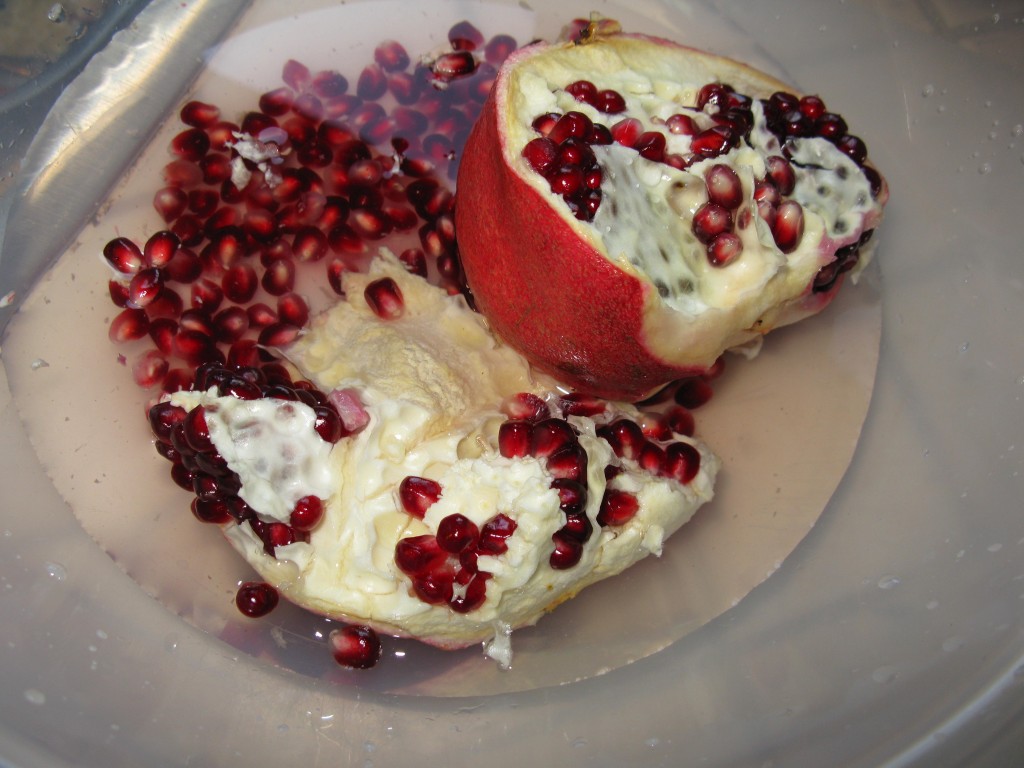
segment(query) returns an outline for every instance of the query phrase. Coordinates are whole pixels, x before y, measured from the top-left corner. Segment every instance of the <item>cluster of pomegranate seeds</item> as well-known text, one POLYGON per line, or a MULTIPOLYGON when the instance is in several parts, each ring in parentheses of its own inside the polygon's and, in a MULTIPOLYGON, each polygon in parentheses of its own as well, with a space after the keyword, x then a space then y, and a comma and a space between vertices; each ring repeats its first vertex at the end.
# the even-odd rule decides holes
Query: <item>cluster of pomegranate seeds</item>
MULTIPOLYGON (((191 100, 179 110, 184 129, 170 141, 171 160, 163 169, 164 185, 154 194, 153 205, 167 226, 140 246, 125 236, 110 240, 103 252, 115 275, 108 285, 111 299, 120 310, 111 323, 108 336, 117 343, 133 343, 138 351, 132 365, 135 381, 143 388, 172 392, 187 386, 195 367, 205 362, 255 364, 276 359, 273 348, 291 343, 309 319, 309 306, 298 290, 304 274, 341 294, 343 272, 360 267, 385 239, 411 272, 437 280, 451 292, 465 291, 455 245, 452 189, 461 149, 490 89, 499 64, 518 46, 513 38, 500 34, 488 40, 470 23, 461 21, 449 30, 450 50, 429 61, 414 61, 398 41, 384 41, 374 49, 374 58, 353 82, 337 71, 312 72, 297 60, 287 61, 282 70, 283 85, 260 96, 257 108, 233 119, 213 104, 191 100)), ((387 314, 400 311, 401 302, 383 293, 379 304, 387 314)))
MULTIPOLYGON (((401 571, 410 577, 414 594, 425 603, 436 605, 447 605, 456 612, 467 613, 479 607, 486 598, 486 583, 492 574, 478 568, 477 562, 479 555, 497 555, 507 551, 506 541, 516 528, 516 522, 504 514, 499 514, 479 526, 462 514, 454 513, 440 520, 436 535, 426 534, 400 539, 395 548, 395 563, 401 571)), ((419 497, 416 503, 408 506, 403 495, 403 507, 414 516, 421 516, 422 500, 429 501, 429 497, 419 497)), ((422 477, 407 480, 424 481, 422 477)))
MULTIPOLYGON (((712 159, 748 142, 755 121, 751 97, 737 92, 729 84, 714 82, 700 87, 693 110, 677 112, 664 121, 664 130, 646 130, 639 119, 629 116, 607 125, 593 122, 583 112, 545 113, 535 118, 532 126, 540 136, 528 142, 521 153, 530 167, 548 181, 551 191, 561 196, 576 219, 592 221, 601 204, 603 172, 591 146, 616 143, 634 149, 641 157, 683 170, 700 161, 712 159), (683 155, 667 152, 666 134, 690 136, 689 152, 683 155)), ((790 198, 797 180, 791 161, 790 139, 817 136, 828 139, 862 168, 875 196, 881 189, 881 176, 866 164, 867 150, 861 139, 848 133, 843 117, 827 110, 819 96, 799 97, 780 91, 762 102, 769 129, 780 139, 782 154, 768 157, 766 176, 755 181, 754 206, 758 215, 768 224, 779 250, 788 254, 800 244, 804 229, 802 205, 790 198)), ((736 230, 752 226, 752 214, 737 173, 726 163, 717 163, 704 171, 709 200, 693 214, 692 233, 705 246, 709 264, 720 268, 734 262, 743 252, 743 242, 736 230)), ((599 88, 588 80, 576 80, 564 88, 576 100, 610 116, 626 112, 627 102, 616 90, 599 88)), ((855 265, 857 246, 846 252, 819 277, 814 290, 828 290, 837 276, 855 265)))

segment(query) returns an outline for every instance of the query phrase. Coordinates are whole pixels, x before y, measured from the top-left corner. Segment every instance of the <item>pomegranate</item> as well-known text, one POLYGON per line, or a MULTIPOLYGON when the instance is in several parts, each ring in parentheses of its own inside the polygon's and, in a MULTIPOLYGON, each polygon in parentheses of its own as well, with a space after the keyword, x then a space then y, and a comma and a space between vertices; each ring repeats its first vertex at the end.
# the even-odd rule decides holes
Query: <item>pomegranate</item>
POLYGON ((581 26, 567 42, 533 44, 512 54, 503 64, 466 145, 458 177, 457 231, 463 269, 476 303, 498 334, 536 365, 576 389, 614 399, 637 400, 670 381, 707 370, 726 349, 758 343, 765 333, 818 312, 833 298, 848 271, 865 265, 875 244, 869 240, 889 195, 884 179, 868 161, 864 144, 817 96, 801 96, 783 84, 740 63, 659 39, 620 32, 616 23, 606 20, 581 26))
POLYGON ((154 434, 174 463, 192 473, 197 518, 222 527, 229 541, 282 596, 311 610, 351 624, 451 648, 502 638, 508 629, 529 625, 589 584, 617 573, 652 552, 710 498, 718 461, 701 441, 664 427, 656 430, 634 405, 568 396, 490 333, 485 320, 458 294, 453 295, 409 272, 402 261, 386 251, 362 271, 342 274, 342 300, 319 316, 282 352, 305 379, 283 381, 278 370, 209 364, 200 368, 194 388, 169 395, 149 411, 154 434), (338 421, 333 430, 317 430, 318 408, 338 421))

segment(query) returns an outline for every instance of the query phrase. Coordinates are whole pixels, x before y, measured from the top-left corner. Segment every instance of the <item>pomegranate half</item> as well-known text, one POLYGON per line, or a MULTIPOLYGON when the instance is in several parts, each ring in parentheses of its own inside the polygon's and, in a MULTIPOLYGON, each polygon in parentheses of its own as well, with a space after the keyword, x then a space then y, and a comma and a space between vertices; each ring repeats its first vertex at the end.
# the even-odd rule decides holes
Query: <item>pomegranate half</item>
POLYGON ((776 80, 740 63, 660 39, 620 32, 612 21, 591 24, 567 42, 533 44, 514 53, 504 63, 465 148, 459 172, 456 219, 460 256, 476 305, 502 337, 538 367, 578 390, 619 400, 637 400, 670 381, 707 370, 724 350, 759 341, 768 331, 817 313, 833 298, 847 271, 866 263, 874 244, 864 247, 881 218, 889 189, 867 158, 864 144, 817 96, 800 96, 776 80))

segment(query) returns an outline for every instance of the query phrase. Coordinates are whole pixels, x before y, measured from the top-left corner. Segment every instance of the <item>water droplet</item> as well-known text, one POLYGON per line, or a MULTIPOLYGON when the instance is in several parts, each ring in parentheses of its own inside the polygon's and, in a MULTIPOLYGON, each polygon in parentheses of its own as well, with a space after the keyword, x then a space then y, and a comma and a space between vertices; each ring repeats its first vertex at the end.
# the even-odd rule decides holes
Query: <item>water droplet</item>
POLYGON ((67 576, 67 570, 62 564, 54 562, 47 562, 44 567, 47 575, 57 581, 62 582, 66 580, 67 576))
POLYGON ((953 652, 960 649, 966 642, 958 636, 952 636, 943 641, 942 645, 942 649, 947 652, 953 652))
POLYGON ((1012 136, 1018 137, 1024 135, 1024 124, 1015 124, 1012 130, 1012 136))
POLYGON ((30 703, 34 705, 40 706, 45 704, 46 700, 45 694, 38 690, 33 688, 24 690, 23 694, 26 700, 30 703))
POLYGON ((960 345, 959 350, 962 354, 968 351, 970 345, 970 341, 965 341, 960 345))
POLYGON ((109 638, 107 632, 101 629, 96 629, 96 635, 98 638, 104 640, 109 638))
POLYGON ((55 23, 60 23, 66 20, 67 15, 65 9, 61 3, 54 3, 50 8, 47 13, 48 20, 55 23))
POLYGON ((900 584, 900 580, 898 577, 891 575, 885 575, 876 583, 880 589, 887 590, 891 589, 900 584))
POLYGON ((990 163, 986 162, 980 165, 978 169, 979 174, 983 175, 987 175, 992 171, 992 167, 990 163))
POLYGON ((164 638, 164 649, 169 652, 174 652, 177 648, 179 640, 178 635, 174 633, 171 633, 164 638))
POLYGON ((287 733, 290 729, 289 725, 284 723, 280 723, 276 728, 277 732, 282 734, 287 733))
POLYGON ((926 84, 922 90, 922 96, 926 98, 934 94, 936 88, 931 84, 926 84))
POLYGON ((572 747, 577 748, 583 748, 587 746, 587 741, 583 738, 576 738, 571 744, 572 747))
POLYGON ((376 745, 373 741, 367 740, 363 744, 363 749, 368 753, 372 753, 377 749, 376 745))
POLYGON ((30 366, 31 370, 40 370, 38 369, 49 367, 49 363, 45 360, 41 358, 37 358, 31 362, 30 366))
POLYGON ((657 747, 660 743, 660 739, 657 737, 650 737, 644 742, 647 747, 653 748, 657 747))
POLYGON ((1000 543, 995 543, 987 546, 987 551, 991 553, 995 553, 1001 550, 1004 546, 1000 543))
POLYGON ((936 609, 939 605, 939 601, 933 599, 926 604, 926 608, 931 611, 936 609))
POLYGON ((892 682, 898 677, 895 667, 891 666, 882 666, 873 671, 871 675, 873 681, 880 684, 887 684, 892 682))

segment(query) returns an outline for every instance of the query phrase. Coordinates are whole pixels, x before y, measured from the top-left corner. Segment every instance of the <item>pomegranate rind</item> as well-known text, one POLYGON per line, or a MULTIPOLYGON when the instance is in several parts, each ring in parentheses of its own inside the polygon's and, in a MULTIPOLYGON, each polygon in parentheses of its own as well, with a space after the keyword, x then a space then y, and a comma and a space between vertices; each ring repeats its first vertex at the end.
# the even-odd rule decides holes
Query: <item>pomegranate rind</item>
POLYGON ((531 112, 530 82, 543 78, 561 88, 584 72, 596 83, 623 71, 641 72, 652 79, 670 79, 693 84, 693 96, 702 83, 723 82, 754 98, 765 98, 780 90, 797 93, 782 82, 738 62, 661 39, 640 35, 614 34, 582 44, 535 44, 517 51, 504 63, 464 150, 459 176, 456 220, 460 253, 467 281, 477 305, 499 335, 539 367, 575 389, 617 400, 638 400, 669 381, 706 370, 727 349, 754 342, 773 329, 815 315, 831 301, 842 282, 842 276, 828 291, 812 292, 812 283, 820 268, 835 259, 835 251, 877 225, 888 193, 884 180, 873 211, 841 238, 829 238, 819 216, 807 214, 803 243, 763 285, 738 297, 735 302, 692 314, 668 306, 650 279, 622 257, 611 257, 593 225, 579 221, 522 158, 522 147, 537 135, 521 116, 531 112))

